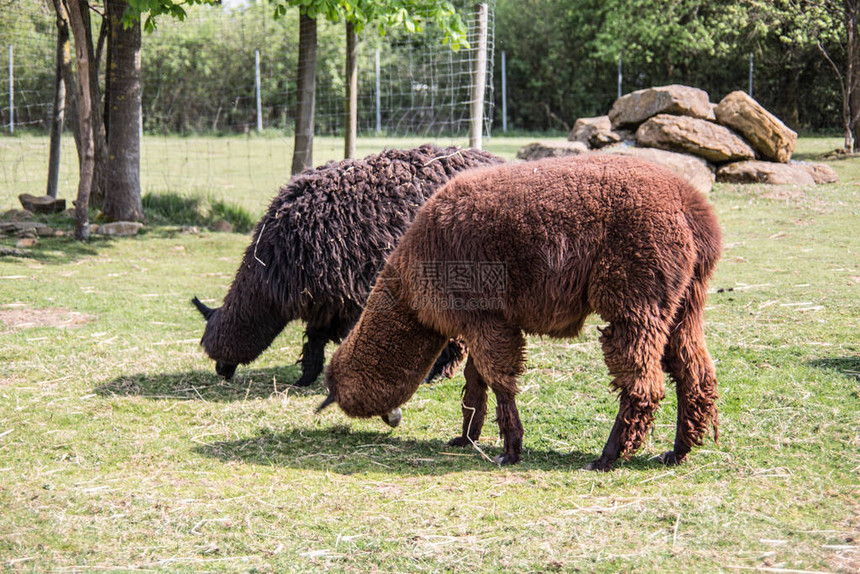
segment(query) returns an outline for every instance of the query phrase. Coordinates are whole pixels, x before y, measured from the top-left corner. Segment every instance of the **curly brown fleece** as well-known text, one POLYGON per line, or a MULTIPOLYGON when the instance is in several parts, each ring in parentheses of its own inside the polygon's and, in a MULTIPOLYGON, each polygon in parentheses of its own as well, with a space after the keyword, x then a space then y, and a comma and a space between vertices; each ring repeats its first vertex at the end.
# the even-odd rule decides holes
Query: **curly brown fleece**
POLYGON ((716 379, 703 336, 703 313, 707 282, 721 253, 721 233, 717 219, 705 198, 687 183, 665 169, 637 159, 612 156, 587 156, 484 168, 457 176, 426 204, 389 259, 355 329, 335 353, 326 377, 330 395, 349 416, 381 416, 406 401, 415 390, 447 337, 461 335, 470 349, 464 392, 463 433, 451 443, 465 446, 479 437, 486 408, 486 388, 496 393, 497 419, 505 445, 498 463, 515 463, 520 459, 523 431, 516 406, 517 378, 523 371, 526 333, 571 338, 579 333, 587 316, 597 312, 607 323, 600 338, 613 389, 619 393, 620 409, 602 455, 587 468, 608 470, 619 456, 628 456, 640 446, 653 421, 655 411, 664 395, 664 369, 677 382, 678 422, 674 448, 661 456, 663 463, 678 464, 717 422, 716 379))
MULTIPOLYGON (((209 310, 195 298, 194 303, 208 321, 201 343, 210 357, 216 361, 218 372, 229 379, 238 364, 248 364, 264 351, 288 323, 298 318, 306 322, 306 340, 301 357, 302 375, 295 385, 310 385, 323 370, 325 345, 329 341, 340 341, 357 320, 379 271, 422 205, 454 175, 468 169, 502 163, 502 159, 481 150, 439 147, 429 144, 411 150, 390 149, 363 159, 332 162, 294 177, 272 201, 267 213, 259 222, 222 307, 209 310)), ((450 363, 460 361, 463 347, 455 341, 444 358, 450 363)), ((441 364, 438 371, 447 372, 441 364)))

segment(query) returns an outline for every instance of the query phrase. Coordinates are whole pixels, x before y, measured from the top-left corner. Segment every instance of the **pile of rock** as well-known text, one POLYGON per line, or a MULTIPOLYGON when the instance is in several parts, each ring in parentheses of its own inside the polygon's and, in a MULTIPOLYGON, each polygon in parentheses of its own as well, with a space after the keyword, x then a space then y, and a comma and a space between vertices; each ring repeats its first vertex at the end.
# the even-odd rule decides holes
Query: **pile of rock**
MULTIPOLYGON (((31 220, 32 212, 26 211, 13 211, 7 212, 4 216, 4 220, 0 220, 0 236, 5 235, 12 236, 17 238, 16 247, 18 250, 33 247, 38 241, 38 237, 55 236, 62 236, 66 234, 63 231, 54 229, 44 223, 31 220)), ((24 253, 13 250, 5 250, 0 255, 20 255, 24 253)))
POLYGON ((527 159, 584 153, 592 151, 638 156, 673 169, 691 181, 695 187, 708 193, 714 182, 790 184, 810 185, 837 182, 837 174, 828 165, 790 161, 797 138, 796 133, 744 92, 732 92, 716 105, 711 103, 705 91, 686 86, 671 85, 635 91, 616 100, 607 116, 577 119, 568 141, 562 144, 542 143, 531 144, 518 151, 518 158, 527 159))
POLYGON ((25 210, 32 213, 47 214, 61 213, 66 210, 66 201, 63 199, 58 199, 47 195, 43 196, 34 196, 26 193, 19 195, 19 200, 25 210))
MULTIPOLYGON (((33 247, 38 243, 40 238, 49 237, 65 237, 71 234, 68 223, 61 222, 56 226, 37 220, 38 214, 57 213, 60 205, 65 204, 64 200, 55 200, 51 201, 46 197, 37 197, 21 194, 21 203, 28 208, 20 210, 8 210, 0 216, 0 238, 9 237, 16 238, 15 249, 5 248, 0 248, 0 256, 7 255, 24 256, 26 252, 21 250, 33 247)), ((142 223, 121 221, 102 224, 91 224, 90 233, 94 235, 102 235, 112 237, 124 237, 136 235, 144 227, 142 223)), ((63 210, 66 221, 71 222, 74 218, 74 209, 63 210)))

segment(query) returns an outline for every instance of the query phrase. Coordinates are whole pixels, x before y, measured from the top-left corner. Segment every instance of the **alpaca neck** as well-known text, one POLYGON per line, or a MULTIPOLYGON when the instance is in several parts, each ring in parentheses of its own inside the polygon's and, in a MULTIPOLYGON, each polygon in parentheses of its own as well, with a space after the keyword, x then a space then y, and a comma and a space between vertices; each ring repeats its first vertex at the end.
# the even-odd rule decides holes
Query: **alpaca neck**
POLYGON ((240 273, 224 300, 224 304, 212 318, 207 328, 207 335, 211 333, 211 337, 204 336, 204 345, 211 358, 235 364, 245 364, 252 361, 268 348, 287 323, 277 306, 273 303, 267 290, 259 284, 249 284, 254 280, 253 276, 248 280, 240 273))
POLYGON ((439 333, 421 323, 414 310, 401 303, 393 304, 390 295, 384 298, 376 297, 374 293, 368 303, 365 313, 367 320, 358 336, 366 342, 363 346, 365 352, 375 354, 381 375, 397 373, 403 382, 417 387, 429 371, 447 339, 439 333))
POLYGON ((338 379, 337 400, 343 411, 352 416, 373 416, 385 414, 405 403, 418 388, 446 343, 447 338, 419 322, 414 312, 405 305, 394 302, 390 296, 377 289, 371 295, 363 315, 332 361, 338 379))

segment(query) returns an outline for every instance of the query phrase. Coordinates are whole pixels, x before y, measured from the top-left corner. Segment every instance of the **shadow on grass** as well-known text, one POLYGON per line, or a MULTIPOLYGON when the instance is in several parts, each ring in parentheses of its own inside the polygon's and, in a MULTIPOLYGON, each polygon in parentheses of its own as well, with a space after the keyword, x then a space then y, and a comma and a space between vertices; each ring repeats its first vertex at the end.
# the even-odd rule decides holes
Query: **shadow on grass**
POLYGON ((307 387, 295 387, 291 385, 300 377, 300 369, 298 365, 261 369, 248 369, 241 371, 230 381, 225 381, 214 372, 214 362, 212 370, 199 370, 176 373, 159 374, 143 373, 122 376, 95 388, 94 392, 101 396, 139 396, 156 400, 203 400, 213 402, 226 402, 269 397, 286 392, 297 396, 324 395, 322 388, 322 377, 317 384, 307 387))
POLYGON ((860 356, 850 356, 846 357, 838 357, 817 359, 807 362, 809 366, 825 370, 835 371, 844 377, 860 381, 860 356))
MULTIPOLYGON (((278 432, 262 428, 255 437, 196 446, 192 449, 199 454, 229 462, 238 462, 336 473, 346 475, 367 472, 387 472, 406 475, 434 475, 467 470, 499 471, 499 467, 485 459, 474 449, 448 446, 447 440, 419 440, 398 438, 389 431, 374 432, 354 431, 342 424, 326 428, 296 428, 278 432)), ((577 470, 596 458, 600 453, 564 452, 524 448, 522 462, 507 468, 512 471, 549 470, 577 470)), ((640 471, 646 471, 663 467, 657 460, 635 455, 629 461, 618 463, 619 467, 640 471)), ((501 453, 501 447, 480 442, 481 449, 490 457, 501 453)))
MULTIPOLYGON (((4 260, 11 261, 17 259, 26 259, 49 265, 73 263, 82 259, 95 256, 105 249, 112 247, 112 240, 107 238, 95 237, 85 244, 70 237, 57 238, 53 237, 40 238, 37 245, 23 251, 24 255, 7 256, 4 260)), ((10 239, 8 247, 14 247, 15 241, 10 239)))
POLYGON ((819 162, 825 159, 831 159, 825 157, 828 153, 814 152, 801 152, 797 153, 792 153, 791 159, 794 161, 819 162))
MULTIPOLYGON (((355 431, 344 425, 308 428, 304 427, 290 428, 280 432, 262 429, 253 437, 196 446, 192 449, 199 454, 224 461, 334 472, 346 475, 367 472, 387 472, 406 475, 428 475, 471 470, 498 470, 497 466, 484 459, 473 449, 447 446, 447 441, 454 435, 436 440, 419 440, 399 438, 381 420, 377 420, 381 431, 355 431)), ((139 373, 120 377, 95 388, 94 392, 101 396, 138 396, 156 400, 178 400, 224 402, 271 397, 283 393, 299 396, 325 396, 321 380, 309 387, 299 388, 291 385, 300 375, 299 365, 263 369, 248 369, 230 381, 223 380, 212 370, 197 370, 178 373, 156 374, 139 373)), ((577 470, 598 457, 600 452, 565 452, 525 447, 522 462, 509 468, 513 471, 544 470, 577 470)), ((617 463, 617 467, 637 471, 649 471, 664 467, 651 457, 633 456, 629 461, 617 463)), ((490 458, 501 453, 501 443, 493 445, 486 441, 479 444, 490 458)), ((485 437, 493 436, 497 428, 488 420, 485 437)), ((458 425, 459 421, 452 421, 452 429, 458 425)))

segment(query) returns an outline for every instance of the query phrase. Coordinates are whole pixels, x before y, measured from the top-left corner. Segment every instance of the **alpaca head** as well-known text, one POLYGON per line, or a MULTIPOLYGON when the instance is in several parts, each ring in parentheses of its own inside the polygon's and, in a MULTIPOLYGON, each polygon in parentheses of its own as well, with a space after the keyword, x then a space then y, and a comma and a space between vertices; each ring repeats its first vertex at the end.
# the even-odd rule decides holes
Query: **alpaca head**
POLYGON ((448 338, 422 325, 411 310, 394 302, 389 295, 375 288, 359 321, 333 355, 326 372, 326 383, 329 394, 318 410, 336 402, 348 416, 364 418, 379 416, 392 427, 400 423, 401 416, 399 407, 407 401, 418 388, 446 343, 448 338))
MULTIPOLYGON (((383 421, 393 428, 397 427, 403 418, 400 406, 379 412, 382 405, 391 403, 382 400, 376 407, 369 409, 365 405, 357 404, 354 397, 342 403, 348 406, 342 408, 350 416, 368 417, 378 413, 383 421)), ((319 406, 316 411, 318 413, 334 402, 338 402, 338 387, 353 390, 362 386, 361 380, 355 377, 355 374, 348 374, 344 377, 335 376, 331 364, 326 372, 326 382, 329 392, 325 400, 319 406), (339 385, 339 381, 344 381, 343 386, 339 385)))
POLYGON ((221 308, 210 308, 202 303, 197 297, 193 297, 192 302, 204 318, 207 323, 201 342, 210 357, 216 361, 216 373, 227 380, 231 380, 239 364, 222 360, 215 356, 212 342, 217 333, 221 308))

